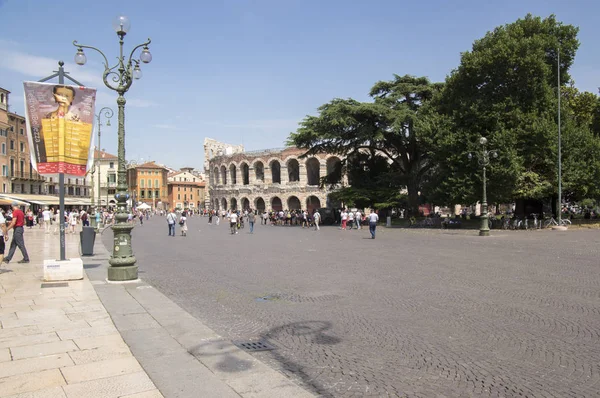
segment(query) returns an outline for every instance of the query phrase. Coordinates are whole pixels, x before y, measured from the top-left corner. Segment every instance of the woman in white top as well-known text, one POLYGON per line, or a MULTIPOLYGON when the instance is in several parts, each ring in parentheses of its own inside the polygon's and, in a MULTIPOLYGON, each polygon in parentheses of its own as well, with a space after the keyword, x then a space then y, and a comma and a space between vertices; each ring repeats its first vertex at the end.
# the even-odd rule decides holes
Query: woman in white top
POLYGON ((69 213, 69 216, 68 221, 69 219, 70 232, 74 234, 77 223, 77 219, 78 213, 73 211, 69 213))
POLYGON ((347 220, 348 214, 344 209, 341 214, 341 228, 342 230, 346 230, 347 220))

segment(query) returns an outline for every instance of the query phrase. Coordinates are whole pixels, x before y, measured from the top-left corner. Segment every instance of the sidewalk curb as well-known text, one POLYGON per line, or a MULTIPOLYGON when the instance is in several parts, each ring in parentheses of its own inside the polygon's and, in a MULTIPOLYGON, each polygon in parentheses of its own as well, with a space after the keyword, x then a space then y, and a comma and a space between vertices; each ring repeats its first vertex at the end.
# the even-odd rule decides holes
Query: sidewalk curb
POLYGON ((125 284, 106 283, 109 254, 98 234, 94 247, 94 256, 82 257, 85 271, 96 292, 126 344, 164 397, 231 397, 302 398, 315 396, 296 384, 280 372, 271 368, 214 332, 153 287, 142 280, 125 284))

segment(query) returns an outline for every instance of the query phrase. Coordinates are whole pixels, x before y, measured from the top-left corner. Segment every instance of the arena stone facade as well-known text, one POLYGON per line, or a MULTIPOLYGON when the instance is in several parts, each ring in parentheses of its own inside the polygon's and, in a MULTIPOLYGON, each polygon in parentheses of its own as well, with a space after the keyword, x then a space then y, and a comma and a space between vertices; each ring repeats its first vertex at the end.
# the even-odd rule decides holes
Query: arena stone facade
POLYGON ((334 155, 325 154, 299 158, 306 151, 293 147, 246 152, 236 146, 237 151, 230 149, 227 155, 222 148, 235 148, 213 140, 209 142, 205 141, 205 172, 208 177, 207 207, 215 210, 234 209, 255 209, 259 211, 307 209, 309 212, 320 207, 337 207, 329 198, 331 190, 327 188, 320 188, 320 179, 337 168, 341 159, 334 155), (219 147, 210 147, 215 144, 219 147))

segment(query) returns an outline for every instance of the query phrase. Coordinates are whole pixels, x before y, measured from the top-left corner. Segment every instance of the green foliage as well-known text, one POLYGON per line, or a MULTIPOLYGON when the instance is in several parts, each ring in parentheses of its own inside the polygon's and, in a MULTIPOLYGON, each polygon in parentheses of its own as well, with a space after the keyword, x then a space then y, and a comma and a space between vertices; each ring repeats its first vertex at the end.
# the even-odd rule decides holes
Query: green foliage
POLYGON ((560 71, 562 83, 571 80, 568 72, 579 44, 576 38, 578 28, 557 22, 554 16, 543 19, 529 15, 511 24, 499 27, 475 42, 471 51, 462 54, 460 66, 448 77, 445 88, 436 101, 437 109, 451 121, 452 129, 444 131, 454 137, 438 137, 436 141, 448 145, 435 157, 436 161, 447 163, 434 180, 444 188, 437 190, 438 198, 446 203, 468 201, 480 197, 481 180, 478 176, 471 182, 467 181, 479 167, 476 162, 466 162, 466 151, 476 151, 479 136, 487 136, 489 143, 488 147, 498 150, 499 158, 490 162, 488 198, 490 202, 508 201, 514 198, 542 198, 554 193, 557 185, 557 124, 556 119, 557 55, 560 47, 560 71))
MULTIPOLYGON (((418 193, 423 178, 431 167, 428 157, 428 152, 421 141, 420 127, 424 125, 425 111, 422 117, 420 111, 442 87, 440 84, 431 84, 427 78, 395 75, 393 81, 381 81, 375 84, 371 90, 370 94, 374 101, 365 103, 350 99, 335 99, 319 108, 319 116, 308 116, 302 121, 298 130, 290 135, 287 143, 307 150, 305 156, 318 153, 334 153, 350 158, 354 157, 383 158, 387 164, 387 170, 377 178, 369 178, 369 189, 379 193, 369 196, 371 203, 388 204, 400 199, 397 193, 403 186, 407 188, 410 207, 416 213, 418 205, 418 193)), ((368 175, 360 165, 348 164, 353 173, 353 187, 368 175)), ((356 200, 364 200, 362 190, 347 191, 349 201, 356 194, 356 200)), ((326 182, 333 183, 331 176, 326 176, 326 182)))

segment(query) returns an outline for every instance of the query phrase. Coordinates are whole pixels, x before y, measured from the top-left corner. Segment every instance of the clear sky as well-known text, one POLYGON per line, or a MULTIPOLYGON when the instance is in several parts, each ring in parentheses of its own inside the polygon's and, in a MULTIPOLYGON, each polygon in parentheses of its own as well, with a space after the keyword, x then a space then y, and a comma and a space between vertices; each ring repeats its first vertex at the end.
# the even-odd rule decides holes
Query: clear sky
MULTIPOLYGON (((11 110, 23 115, 23 81, 40 79, 53 73, 59 60, 64 60, 73 77, 85 84, 99 89, 97 108, 108 105, 116 111, 116 94, 103 86, 101 56, 87 50, 88 63, 82 67, 75 65, 73 40, 98 47, 113 61, 118 54, 118 40, 110 25, 117 15, 130 17, 131 29, 125 40, 127 52, 150 36, 153 62, 143 66, 143 78, 135 82, 127 94, 126 127, 127 160, 154 160, 174 168, 187 167, 203 168, 203 139, 208 137, 233 144, 243 143, 248 150, 282 147, 289 134, 307 114, 315 114, 318 106, 336 97, 366 100, 369 89, 377 80, 390 80, 393 74, 427 76, 434 81, 442 81, 459 63, 461 52, 470 49, 473 42, 498 25, 512 22, 528 13, 544 17, 554 13, 560 21, 580 27, 580 47, 571 73, 579 89, 596 92, 600 82, 600 53, 598 49, 600 0, 506 0, 502 1, 456 0, 401 1, 397 0, 210 0, 144 1, 0 0, 0 20, 3 24, 0 39, 0 86, 11 91, 11 110)), ((102 128, 102 147, 116 155, 117 123, 102 128)))

